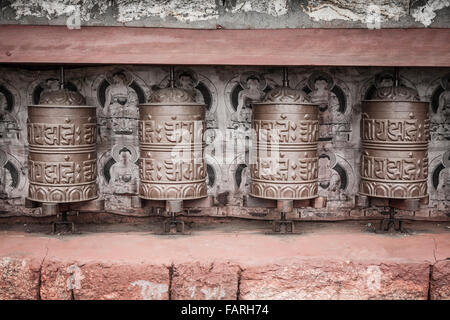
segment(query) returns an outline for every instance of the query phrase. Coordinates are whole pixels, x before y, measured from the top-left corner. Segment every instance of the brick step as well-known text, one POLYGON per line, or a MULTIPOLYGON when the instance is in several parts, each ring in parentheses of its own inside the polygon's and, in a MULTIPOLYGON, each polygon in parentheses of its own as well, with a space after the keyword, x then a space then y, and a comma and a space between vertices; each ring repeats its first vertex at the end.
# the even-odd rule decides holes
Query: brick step
POLYGON ((7 231, 0 233, 0 299, 236 299, 444 299, 450 299, 450 232, 403 235, 383 235, 364 232, 321 228, 298 235, 284 236, 269 236, 255 231, 241 232, 209 230, 197 232, 189 236, 158 236, 143 232, 86 233, 79 235, 55 236, 7 231))

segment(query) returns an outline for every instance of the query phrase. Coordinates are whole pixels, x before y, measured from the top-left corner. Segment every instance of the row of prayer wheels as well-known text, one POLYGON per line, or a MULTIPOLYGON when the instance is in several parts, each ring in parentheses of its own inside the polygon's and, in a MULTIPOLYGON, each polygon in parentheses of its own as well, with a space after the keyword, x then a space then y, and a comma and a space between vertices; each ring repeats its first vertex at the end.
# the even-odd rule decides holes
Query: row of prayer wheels
MULTIPOLYGON (((98 197, 96 181, 96 107, 86 106, 84 98, 78 93, 70 91, 61 86, 59 90, 42 94, 39 105, 32 105, 28 107, 29 179, 29 199, 40 203, 64 203, 88 201, 98 197)), ((397 83, 390 87, 378 88, 372 100, 362 101, 361 135, 362 143, 360 193, 367 196, 396 199, 414 199, 426 197, 428 168, 427 150, 429 133, 428 103, 418 101, 418 93, 397 83)), ((286 71, 283 85, 268 92, 262 102, 253 103, 252 127, 255 133, 252 153, 255 158, 250 165, 251 182, 250 193, 253 197, 281 200, 298 200, 311 199, 318 196, 318 105, 311 103, 306 93, 289 87, 286 71)), ((205 157, 205 106, 195 102, 195 98, 189 92, 175 87, 172 76, 168 87, 155 91, 147 103, 140 105, 139 137, 140 147, 139 170, 140 181, 139 196, 144 199, 176 201, 201 198, 207 195, 205 157)))

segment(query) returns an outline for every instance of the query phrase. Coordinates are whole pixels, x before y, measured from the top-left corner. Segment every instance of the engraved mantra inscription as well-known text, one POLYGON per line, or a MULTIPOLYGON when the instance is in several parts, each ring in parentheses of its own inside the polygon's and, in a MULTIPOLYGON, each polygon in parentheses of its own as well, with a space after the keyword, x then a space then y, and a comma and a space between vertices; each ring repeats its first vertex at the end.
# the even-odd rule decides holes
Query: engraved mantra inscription
POLYGON ((428 119, 424 120, 418 120, 414 119, 408 120, 375 119, 369 119, 367 115, 363 115, 362 124, 362 139, 369 141, 409 141, 413 142, 418 141, 427 141, 429 136, 430 123, 428 119))
POLYGON ((29 123, 27 126, 28 131, 27 132, 28 140, 31 145, 50 146, 60 145, 65 146, 89 144, 96 144, 96 123, 91 123, 78 126, 71 124, 56 124, 34 123, 29 123))
POLYGON ((391 158, 375 157, 364 155, 362 155, 361 166, 361 176, 367 178, 390 180, 403 180, 407 181, 427 179, 428 173, 428 158, 416 159, 418 158, 391 158))
POLYGON ((204 160, 204 134, 206 127, 205 121, 193 120, 177 120, 171 121, 149 120, 141 121, 139 123, 139 137, 141 149, 141 156, 139 160, 140 185, 139 194, 143 197, 149 199, 183 199, 198 198, 206 196, 206 166, 204 160))
POLYGON ((29 198, 36 201, 61 203, 79 201, 88 201, 96 198, 98 192, 96 183, 97 173, 96 154, 95 150, 97 138, 95 108, 75 107, 60 106, 61 108, 41 106, 30 106, 27 127, 27 135, 30 148, 28 158, 29 194, 29 198), (57 123, 42 123, 42 119, 48 119, 57 123), (68 113, 61 117, 61 113, 68 113))
POLYGON ((255 131, 256 136, 259 142, 272 141, 276 141, 280 143, 303 142, 316 142, 318 138, 319 123, 317 120, 305 121, 294 121, 280 120, 276 121, 258 120, 253 120, 252 127, 255 131))
POLYGON ((202 158, 201 157, 189 162, 183 161, 177 161, 165 160, 161 162, 153 159, 143 158, 139 159, 139 168, 142 181, 155 181, 155 182, 163 180, 174 181, 187 181, 204 179, 206 177, 205 166, 202 158))
POLYGON ((256 164, 251 165, 252 175, 253 179, 260 179, 274 181, 295 182, 299 182, 317 179, 318 177, 318 156, 313 158, 308 158, 295 160, 285 159, 275 160, 271 158, 258 158, 256 164))
POLYGON ((142 144, 160 143, 162 142, 175 144, 183 142, 202 143, 203 135, 206 128, 204 121, 171 121, 162 122, 153 120, 151 121, 139 121, 139 139, 142 144))
MULTIPOLYGON (((276 119, 262 120, 256 118, 267 115, 254 112, 254 118, 252 124, 256 140, 256 145, 252 151, 256 157, 255 162, 250 165, 250 170, 252 181, 250 188, 250 195, 271 199, 307 199, 317 196, 318 161, 317 152, 317 145, 319 126, 318 120, 280 120, 276 119)), ((270 115, 283 118, 283 113, 270 115)), ((301 114, 294 117, 305 116, 311 116, 301 114)))
POLYGON ((29 159, 29 179, 35 183, 56 184, 73 184, 89 182, 95 182, 96 178, 96 160, 88 160, 80 163, 74 162, 46 162, 36 161, 29 159))
POLYGON ((400 199, 417 198, 426 196, 427 192, 428 163, 427 152, 427 146, 430 133, 430 122, 428 118, 428 107, 426 103, 420 102, 407 102, 403 101, 398 104, 400 110, 391 102, 386 103, 366 101, 363 105, 363 111, 366 107, 369 112, 363 112, 361 124, 362 151, 360 165, 360 193, 369 196, 400 199), (380 120, 375 116, 383 116, 380 120))

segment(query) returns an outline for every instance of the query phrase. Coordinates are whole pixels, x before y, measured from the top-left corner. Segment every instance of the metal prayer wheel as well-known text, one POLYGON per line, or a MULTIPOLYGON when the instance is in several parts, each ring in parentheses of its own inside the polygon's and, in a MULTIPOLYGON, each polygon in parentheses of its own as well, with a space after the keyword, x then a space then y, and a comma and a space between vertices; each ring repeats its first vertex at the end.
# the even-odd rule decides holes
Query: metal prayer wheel
POLYGON ((427 153, 429 134, 429 103, 419 101, 418 93, 413 89, 403 86, 391 86, 378 88, 371 100, 362 101, 361 137, 362 141, 362 153, 360 163, 360 173, 361 177, 359 190, 360 194, 373 197, 396 199, 414 199, 427 197, 428 158, 427 153))
POLYGON ((28 107, 27 134, 29 146, 28 164, 29 182, 29 189, 28 198, 33 201, 48 203, 67 203, 93 200, 98 198, 96 180, 97 175, 96 164, 97 159, 96 146, 96 107, 86 106, 84 99, 79 93, 60 88, 42 92, 39 105, 32 105, 28 107))
POLYGON ((254 136, 253 140, 250 170, 251 177, 250 194, 255 197, 280 200, 296 200, 311 199, 318 196, 318 105, 310 103, 309 97, 302 90, 289 89, 286 76, 283 87, 276 88, 267 93, 263 101, 258 103, 253 103, 252 127, 254 136))
POLYGON ((184 200, 201 198, 207 196, 206 177, 206 168, 204 155, 205 143, 204 134, 206 126, 205 117, 205 105, 196 103, 193 96, 185 90, 173 87, 173 80, 171 86, 156 91, 149 97, 149 102, 140 105, 139 135, 140 148, 139 169, 140 179, 139 196, 144 199, 153 200, 184 200))

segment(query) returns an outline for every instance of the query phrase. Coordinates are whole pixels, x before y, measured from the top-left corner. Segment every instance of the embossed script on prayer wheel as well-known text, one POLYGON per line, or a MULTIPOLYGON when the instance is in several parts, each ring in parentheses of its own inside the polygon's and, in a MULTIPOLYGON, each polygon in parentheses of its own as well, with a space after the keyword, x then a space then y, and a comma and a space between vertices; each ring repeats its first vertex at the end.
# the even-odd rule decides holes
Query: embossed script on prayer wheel
POLYGON ((419 101, 418 93, 414 90, 403 86, 378 88, 372 100, 363 101, 362 106, 361 132, 362 150, 360 169, 361 178, 359 192, 364 195, 375 197, 398 199, 410 199, 427 197, 428 160, 427 153, 429 134, 429 108, 428 103, 419 101))
POLYGON ((97 174, 96 165, 96 107, 85 106, 83 97, 78 93, 60 89, 42 93, 39 105, 30 105, 28 109, 27 132, 29 147, 28 163, 29 181, 29 193, 28 198, 33 201, 49 203, 63 203, 87 201, 97 198, 97 191, 96 178, 97 174))
POLYGON ((140 149, 139 169, 140 179, 139 194, 141 198, 152 200, 181 200, 201 198, 207 196, 206 179, 206 169, 204 155, 205 142, 204 135, 206 126, 205 119, 205 105, 195 103, 194 98, 186 91, 178 88, 168 87, 154 92, 150 98, 148 103, 140 105, 139 135, 140 149))
POLYGON ((304 91, 291 89, 287 87, 281 87, 271 90, 262 102, 253 104, 252 128, 254 134, 250 167, 251 179, 250 194, 256 197, 280 200, 294 200, 311 199, 318 196, 318 131, 319 127, 318 118, 318 106, 310 103, 304 91))

